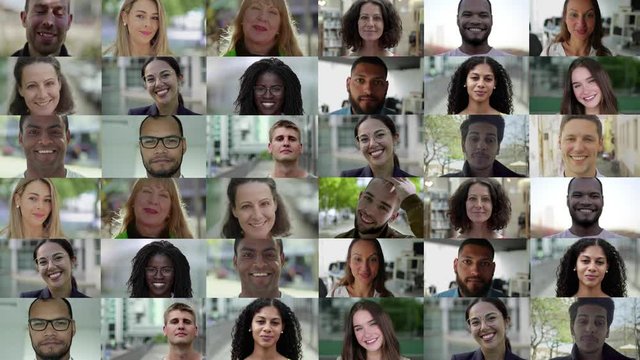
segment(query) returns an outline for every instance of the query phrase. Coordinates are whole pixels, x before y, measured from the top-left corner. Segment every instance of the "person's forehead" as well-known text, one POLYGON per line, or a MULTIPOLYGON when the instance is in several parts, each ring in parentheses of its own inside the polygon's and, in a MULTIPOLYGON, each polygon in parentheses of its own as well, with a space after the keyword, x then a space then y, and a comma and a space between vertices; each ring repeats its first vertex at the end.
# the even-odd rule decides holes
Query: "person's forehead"
POLYGON ((469 312, 469 318, 479 317, 483 317, 488 314, 493 313, 499 313, 498 308, 494 304, 484 301, 480 301, 472 306, 469 312))
POLYGON ((352 257, 355 254, 367 256, 377 254, 377 250, 375 246, 372 242, 360 240, 360 241, 355 242, 352 247, 351 253, 352 257))
POLYGON ((299 137, 299 135, 298 131, 292 128, 287 127, 283 126, 281 126, 274 129, 273 134, 274 137, 282 135, 299 137))
POLYGON ((69 1, 71 0, 29 0, 29 9, 33 9, 34 7, 39 6, 57 7, 62 6, 66 8, 69 8, 69 1))
POLYGON ((179 126, 176 120, 170 116, 161 116, 163 117, 153 118, 147 119, 143 124, 141 130, 141 135, 145 135, 153 133, 162 132, 180 136, 179 126))
POLYGON ((494 75, 493 70, 489 64, 483 63, 479 63, 471 68, 469 71, 469 75, 474 74, 482 76, 485 76, 490 75, 490 76, 494 75))
POLYGON ((572 71, 571 75, 572 81, 584 80, 585 79, 593 77, 590 71, 590 70, 583 66, 579 66, 572 71))
POLYGON ((592 192, 601 193, 600 185, 595 178, 575 178, 571 184, 569 191, 571 193, 575 191, 586 192, 592 192))
POLYGON ((490 8, 488 3, 487 0, 462 0, 461 4, 460 5, 460 14, 464 11, 477 12, 489 12, 490 14, 490 8))
POLYGON ((577 119, 572 119, 566 122, 562 131, 563 135, 589 135, 598 136, 598 129, 597 124, 590 120, 575 118, 577 119))
POLYGON ((63 128, 66 126, 63 121, 60 117, 56 116, 29 116, 24 119, 23 127, 33 127, 48 128, 52 127, 59 126, 63 128))
POLYGON ((493 135, 497 136, 498 131, 496 126, 490 123, 486 122, 474 122, 469 125, 469 129, 468 133, 470 134, 475 133, 483 135, 493 135))
POLYGON ((470 186, 467 194, 468 196, 473 195, 490 195, 490 193, 489 189, 485 184, 479 183, 475 183, 470 186))
POLYGON ((254 317, 263 317, 269 319, 281 319, 281 316, 279 310, 274 306, 265 306, 260 309, 255 313, 254 317))
POLYGON ((46 301, 39 300, 35 302, 31 308, 30 318, 36 318, 53 319, 61 317, 69 317, 70 315, 66 304, 60 299, 50 299, 46 301))
POLYGON ((353 325, 355 326, 359 325, 363 325, 373 320, 373 316, 371 314, 368 310, 361 309, 361 310, 356 311, 353 316, 353 325))
POLYGON ((469 244, 464 246, 459 256, 460 257, 478 259, 491 259, 491 250, 486 247, 478 245, 473 244, 469 244))
POLYGON ((585 12, 590 10, 594 10, 591 0, 569 0, 567 4, 567 10, 572 10, 583 11, 585 12))
POLYGON ((260 252, 267 250, 278 250, 277 242, 273 239, 244 239, 239 242, 238 249, 239 251, 248 250, 260 252))
POLYGON ((352 76, 370 77, 378 77, 385 78, 385 72, 383 67, 379 65, 368 63, 360 63, 356 65, 353 71, 352 76))
POLYGON ((366 13, 367 14, 381 14, 381 9, 379 5, 372 2, 365 2, 360 8, 360 14, 366 13))
POLYGON ((193 322, 195 321, 195 317, 194 316, 191 312, 184 310, 178 309, 177 309, 170 311, 167 315, 167 320, 170 321, 174 319, 189 319, 193 322))
POLYGON ((577 310, 577 316, 601 317, 607 318, 607 312, 605 308, 601 306, 593 304, 586 304, 579 306, 577 310))
POLYGON ((161 72, 166 71, 170 71, 174 69, 165 61, 158 59, 156 59, 147 64, 145 68, 145 76, 152 75, 156 75, 161 72))

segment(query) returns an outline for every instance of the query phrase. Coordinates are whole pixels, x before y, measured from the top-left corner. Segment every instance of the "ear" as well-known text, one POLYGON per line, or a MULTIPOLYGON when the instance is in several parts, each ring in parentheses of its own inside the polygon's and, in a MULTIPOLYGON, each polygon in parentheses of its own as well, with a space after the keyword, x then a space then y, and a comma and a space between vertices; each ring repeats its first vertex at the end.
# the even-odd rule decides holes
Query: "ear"
POLYGON ((14 194, 14 200, 15 206, 19 206, 21 205, 20 198, 19 194, 14 194))
POLYGON ((234 255, 232 262, 235 269, 236 268, 237 270, 237 256, 234 255))
POLYGON ((497 150, 496 155, 498 155, 500 151, 500 144, 499 142, 497 150))
POLYGON ((70 26, 73 18, 73 14, 69 14, 69 20, 67 24, 67 28, 68 30, 70 26))
POLYGON ((603 139, 601 138, 599 139, 598 152, 602 152, 603 150, 603 139))
POLYGON ((346 89, 349 94, 350 91, 349 87, 350 85, 351 79, 350 75, 346 80, 346 89))
POLYGON ((234 217, 238 218, 237 214, 236 213, 235 206, 232 206, 231 208, 232 214, 234 217))
POLYGON ((67 129, 65 135, 66 133, 66 142, 67 146, 69 144, 71 139, 71 135, 69 129, 67 129))
POLYGON ((126 25, 126 21, 127 13, 123 11, 121 11, 120 15, 124 25, 125 23, 126 25))
POLYGON ((182 141, 182 154, 184 154, 187 150, 187 141, 185 137, 182 141))
POLYGON ((26 21, 27 15, 25 11, 21 11, 20 13, 20 17, 22 25, 24 28, 28 28, 27 27, 26 21))
POLYGON ((165 337, 169 336, 167 334, 166 325, 163 325, 163 333, 165 337))
POLYGON ((393 222, 398 217, 399 213, 397 210, 395 211, 394 211, 389 220, 389 222, 393 222))
POLYGON ((75 320, 72 320, 72 338, 75 335, 76 331, 75 320))
POLYGON ((465 138, 464 140, 461 136, 461 148, 464 155, 465 153, 465 138))
POLYGON ((19 142, 20 145, 23 146, 23 136, 21 131, 20 130, 18 138, 19 142))
POLYGON ((272 145, 270 141, 268 144, 268 150, 269 154, 272 154, 272 145))
POLYGON ((453 264, 454 273, 458 274, 457 273, 457 268, 458 262, 458 258, 455 258, 453 264))
POLYGON ((281 267, 283 268, 285 264, 285 257, 284 253, 281 253, 280 256, 281 263, 281 267))

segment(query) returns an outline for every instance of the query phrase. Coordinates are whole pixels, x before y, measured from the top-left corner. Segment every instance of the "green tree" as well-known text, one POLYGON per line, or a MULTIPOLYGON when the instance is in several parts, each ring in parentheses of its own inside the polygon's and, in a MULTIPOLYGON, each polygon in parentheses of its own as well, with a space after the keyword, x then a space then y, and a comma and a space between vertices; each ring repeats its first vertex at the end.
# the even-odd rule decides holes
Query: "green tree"
POLYGON ((453 159, 463 159, 462 150, 460 144, 460 136, 459 127, 460 123, 457 118, 445 115, 431 115, 425 117, 425 123, 426 137, 425 141, 426 147, 426 151, 424 157, 424 163, 428 177, 431 163, 435 161, 442 167, 440 173, 444 173, 447 165, 453 159))
POLYGON ((319 183, 320 203, 319 205, 321 210, 332 209, 345 209, 343 208, 355 209, 357 204, 359 194, 363 188, 357 184, 357 178, 320 178, 319 183))
MULTIPOLYGON (((563 342, 567 343, 572 341, 569 321, 568 308, 570 299, 538 298, 531 298, 531 338, 532 360, 536 359, 538 348, 541 344, 545 344, 550 351, 563 342)), ((551 357, 551 353, 547 356, 551 357)))

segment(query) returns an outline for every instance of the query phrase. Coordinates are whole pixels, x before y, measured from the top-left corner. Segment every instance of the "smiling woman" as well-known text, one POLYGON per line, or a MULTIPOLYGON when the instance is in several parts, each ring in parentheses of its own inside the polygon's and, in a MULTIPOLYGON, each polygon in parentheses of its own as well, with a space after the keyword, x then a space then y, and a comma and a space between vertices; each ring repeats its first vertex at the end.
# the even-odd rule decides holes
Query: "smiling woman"
POLYGON ((616 99, 608 73, 604 70, 598 61, 587 57, 580 57, 571 62, 565 78, 563 90, 563 97, 560 114, 588 114, 592 115, 607 114, 618 114, 618 103, 616 99))
POLYGON ((386 0, 357 0, 351 6, 344 15, 342 19, 342 38, 343 42, 352 52, 348 55, 361 56, 391 56, 395 55, 389 49, 395 47, 401 39, 402 33, 402 23, 399 15, 392 3, 386 0))

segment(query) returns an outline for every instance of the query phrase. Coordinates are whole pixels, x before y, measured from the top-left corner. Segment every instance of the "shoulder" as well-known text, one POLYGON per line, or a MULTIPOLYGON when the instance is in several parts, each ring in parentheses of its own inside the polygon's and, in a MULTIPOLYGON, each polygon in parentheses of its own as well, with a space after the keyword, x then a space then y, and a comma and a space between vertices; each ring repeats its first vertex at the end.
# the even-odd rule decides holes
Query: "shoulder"
POLYGON ((128 234, 126 230, 120 233, 115 236, 115 239, 128 239, 128 234))
POLYGON ((347 170, 342 171, 340 175, 342 177, 359 177, 366 176, 362 174, 364 173, 366 168, 364 167, 360 168, 347 170))
POLYGON ((348 106, 332 112, 331 111, 330 115, 349 115, 351 114, 349 105, 348 106))
POLYGON ((128 115, 151 115, 150 112, 150 108, 154 105, 150 105, 148 106, 133 108, 128 110, 128 115))
POLYGON ((350 297, 350 296, 345 285, 340 285, 336 287, 331 291, 330 291, 327 297, 350 297))
POLYGON ((69 169, 66 169, 66 178, 84 178, 84 176, 80 174, 69 169))
POLYGON ((29 291, 20 293, 20 298, 39 298, 41 294, 44 289, 40 289, 40 290, 29 291))
POLYGON ((197 113, 196 113, 187 108, 183 106, 179 106, 178 110, 177 111, 177 115, 202 115, 197 113))
POLYGON ((453 288, 440 293, 439 293, 435 295, 436 298, 440 298, 457 297, 457 288, 453 288))
POLYGON ((562 45, 562 43, 556 42, 552 42, 548 47, 544 49, 541 55, 548 56, 566 56, 566 54, 562 45))

